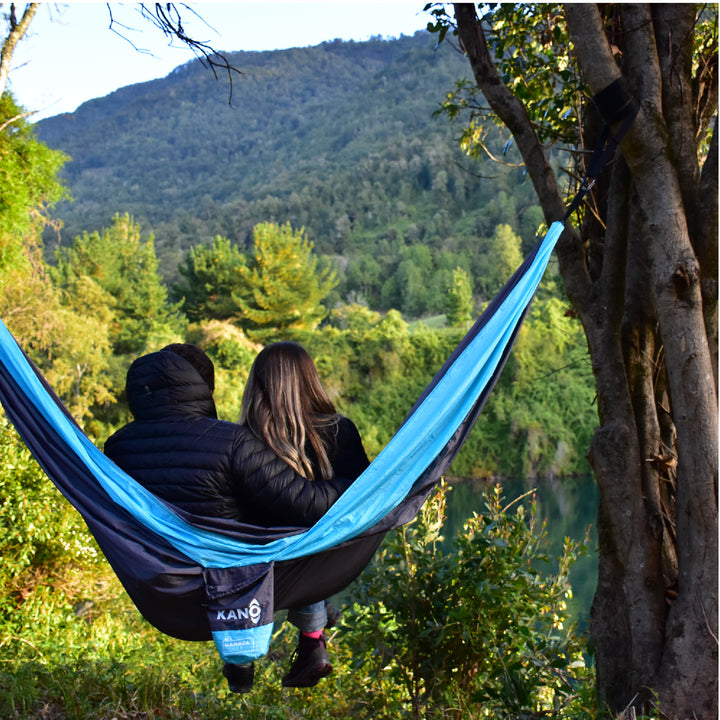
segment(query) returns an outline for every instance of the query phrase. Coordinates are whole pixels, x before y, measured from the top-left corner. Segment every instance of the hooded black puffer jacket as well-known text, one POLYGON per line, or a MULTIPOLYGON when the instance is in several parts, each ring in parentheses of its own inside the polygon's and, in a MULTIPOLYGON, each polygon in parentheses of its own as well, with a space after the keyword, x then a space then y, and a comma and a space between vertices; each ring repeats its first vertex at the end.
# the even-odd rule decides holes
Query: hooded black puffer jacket
POLYGON ((111 436, 105 444, 105 453, 127 473, 156 495, 187 512, 206 517, 223 517, 265 527, 299 526, 306 527, 315 523, 351 484, 351 479, 337 478, 327 481, 310 481, 296 473, 246 428, 234 423, 218 420, 210 389, 194 367, 186 360, 173 352, 161 351, 138 358, 128 370, 126 390, 134 420, 111 436))

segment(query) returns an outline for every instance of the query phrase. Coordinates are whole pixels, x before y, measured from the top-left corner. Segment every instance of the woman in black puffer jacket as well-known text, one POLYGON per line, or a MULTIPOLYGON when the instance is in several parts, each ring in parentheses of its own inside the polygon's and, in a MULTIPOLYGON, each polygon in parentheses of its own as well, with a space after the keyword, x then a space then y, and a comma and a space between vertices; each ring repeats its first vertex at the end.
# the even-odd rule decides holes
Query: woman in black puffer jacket
MULTIPOLYGON (((281 341, 266 346, 257 356, 250 371, 243 395, 240 424, 248 428, 291 467, 314 482, 326 482, 337 475, 356 478, 370 465, 356 426, 350 419, 339 414, 323 386, 312 358, 302 346, 295 342, 281 341)), ((323 631, 329 620, 325 601, 315 602, 289 608, 288 619, 300 631, 292 665, 281 680, 284 687, 311 687, 332 671, 323 631)), ((255 670, 252 664, 226 664, 223 670, 231 689, 237 692, 248 692, 251 688, 255 670)))

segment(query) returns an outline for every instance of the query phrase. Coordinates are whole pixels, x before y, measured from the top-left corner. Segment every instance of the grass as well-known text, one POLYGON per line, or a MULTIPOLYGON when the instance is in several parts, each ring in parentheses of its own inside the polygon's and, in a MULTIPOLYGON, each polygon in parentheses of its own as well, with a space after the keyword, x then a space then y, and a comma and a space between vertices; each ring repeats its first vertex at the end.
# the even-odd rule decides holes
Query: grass
POLYGON ((438 315, 424 317, 409 323, 409 327, 411 330, 415 329, 420 325, 433 329, 438 329, 446 327, 446 314, 440 314, 438 315))
MULTIPOLYGON (((107 565, 99 563, 89 575, 71 567, 62 576, 36 577, 31 587, 25 587, 23 603, 5 615, 0 643, 0 720, 129 720, 233 720, 290 720, 296 718, 316 720, 351 716, 346 664, 340 656, 336 673, 312 690, 282 689, 280 680, 290 662, 296 634, 285 624, 279 624, 270 655, 257 663, 255 688, 251 694, 240 696, 229 692, 221 671, 221 662, 212 643, 185 642, 162 635, 141 618, 107 565)), ((330 641, 331 652, 342 654, 330 641)))

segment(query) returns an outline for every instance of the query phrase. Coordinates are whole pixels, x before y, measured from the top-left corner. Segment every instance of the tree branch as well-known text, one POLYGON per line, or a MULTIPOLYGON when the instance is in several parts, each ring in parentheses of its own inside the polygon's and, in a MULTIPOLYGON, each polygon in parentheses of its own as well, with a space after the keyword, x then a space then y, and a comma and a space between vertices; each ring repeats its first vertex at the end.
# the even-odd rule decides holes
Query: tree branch
POLYGON ((25 117, 33 115, 37 111, 27 111, 14 116, 9 118, 4 122, 0 126, 0 133, 7 127, 13 123, 25 117))
MULTIPOLYGON (((526 166, 548 224, 565 216, 566 208, 555 174, 549 162, 524 105, 519 101, 502 81, 492 58, 473 3, 455 3, 454 9, 460 44, 468 59, 477 84, 493 111, 512 133, 526 166)), ((566 223, 566 229, 557 246, 557 253, 564 284, 568 297, 581 316, 586 315, 592 304, 590 293, 592 286, 585 259, 585 251, 579 236, 570 223, 566 223)))
POLYGON ((595 62, 587 64, 581 63, 584 77, 594 94, 607 87, 620 77, 620 72, 616 64, 609 44, 606 40, 606 36, 598 7, 594 4, 575 4, 571 3, 564 6, 564 12, 575 50, 579 57, 593 57, 595 62))
MULTIPOLYGON (((211 69, 216 79, 218 78, 218 70, 226 72, 230 86, 229 103, 232 107, 233 79, 233 73, 242 74, 241 70, 233 65, 224 54, 214 49, 209 43, 197 40, 186 33, 183 24, 181 12, 175 3, 155 3, 152 9, 142 2, 139 6, 142 17, 147 20, 169 38, 176 38, 189 47, 201 63, 211 69)), ((106 3, 110 17, 110 29, 135 47, 133 43, 113 26, 120 24, 114 19, 111 3, 106 3)), ((182 3, 181 7, 202 19, 200 15, 187 5, 182 3)))
POLYGON ((691 223, 698 226, 693 233, 694 248, 700 264, 705 325, 712 362, 716 394, 718 386, 718 238, 719 231, 718 208, 718 151, 717 118, 708 154, 702 169, 698 194, 703 199, 697 219, 691 223))
POLYGON ((678 172, 684 204, 689 218, 696 217, 701 200, 698 196, 698 186, 700 174, 696 142, 695 110, 696 104, 693 98, 692 76, 693 34, 696 13, 694 4, 671 3, 663 4, 651 5, 658 50, 658 61, 662 79, 662 95, 663 115, 666 121, 676 162, 679 168, 678 172))
POLYGON ((502 81, 489 51, 486 40, 472 3, 455 3, 454 8, 460 42, 462 48, 468 58, 477 83, 492 109, 513 134, 519 150, 524 160, 544 212, 547 224, 560 219, 565 215, 565 206, 553 171, 535 132, 531 121, 524 106, 511 92, 502 81))

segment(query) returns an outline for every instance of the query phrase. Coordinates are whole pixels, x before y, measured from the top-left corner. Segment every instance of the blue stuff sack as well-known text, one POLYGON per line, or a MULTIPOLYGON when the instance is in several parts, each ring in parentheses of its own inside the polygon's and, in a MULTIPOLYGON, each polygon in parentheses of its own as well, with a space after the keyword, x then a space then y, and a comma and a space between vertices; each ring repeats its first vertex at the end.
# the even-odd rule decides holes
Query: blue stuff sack
POLYGON ((269 648, 273 627, 273 563, 266 563, 247 567, 233 568, 206 568, 204 572, 207 598, 207 613, 213 639, 220 655, 224 662, 236 664, 250 663, 266 654, 269 648))

